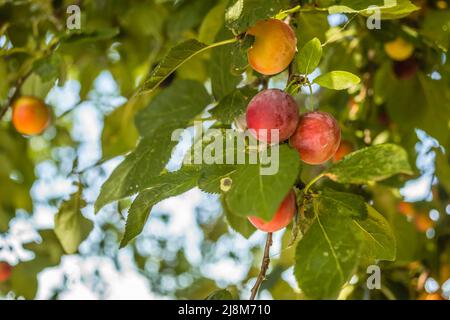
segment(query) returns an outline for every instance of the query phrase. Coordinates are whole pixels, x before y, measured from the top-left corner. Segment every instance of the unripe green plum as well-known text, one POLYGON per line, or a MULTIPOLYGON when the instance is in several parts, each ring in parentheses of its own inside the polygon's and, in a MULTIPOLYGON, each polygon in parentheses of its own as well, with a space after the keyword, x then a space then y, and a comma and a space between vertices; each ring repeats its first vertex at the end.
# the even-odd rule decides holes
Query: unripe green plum
POLYGON ((286 227, 291 221, 296 212, 296 199, 294 191, 291 190, 280 205, 277 211, 274 216, 270 221, 266 221, 261 218, 254 216, 248 217, 249 221, 258 229, 265 232, 274 232, 282 229, 286 227))
POLYGON ((247 107, 246 116, 247 126, 250 131, 258 140, 269 143, 278 143, 286 140, 295 132, 299 118, 298 108, 296 103, 292 96, 285 92, 278 89, 268 89, 257 94, 250 102, 247 107), (278 130, 279 136, 277 141, 272 141, 271 130, 278 130))
POLYGON ((333 157, 340 145, 341 133, 338 123, 330 114, 323 112, 316 111, 303 114, 300 118, 298 126, 295 132, 290 139, 290 143, 300 153, 300 157, 303 162, 313 165, 316 165, 324 163, 333 157))

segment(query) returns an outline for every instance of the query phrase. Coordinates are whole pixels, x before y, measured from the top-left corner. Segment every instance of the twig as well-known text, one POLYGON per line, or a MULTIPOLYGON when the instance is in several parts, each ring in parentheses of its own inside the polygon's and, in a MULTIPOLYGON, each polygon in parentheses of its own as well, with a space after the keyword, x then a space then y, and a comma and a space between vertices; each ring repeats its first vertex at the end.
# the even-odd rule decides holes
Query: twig
POLYGON ((100 166, 111 159, 107 158, 102 158, 93 164, 88 166, 81 170, 77 171, 78 170, 74 170, 70 173, 79 175, 83 174, 87 171, 95 168, 100 166))
MULTIPOLYGON (((292 8, 288 10, 285 10, 284 13, 287 14, 285 21, 286 24, 291 25, 293 21, 296 21, 298 14, 299 11, 301 7, 300 5, 293 6, 296 4, 296 1, 291 1, 292 8)), ((288 87, 295 73, 295 68, 294 64, 296 61, 294 58, 289 65, 288 70, 288 77, 286 87, 288 87)))
POLYGON ((308 79, 307 84, 309 88, 310 96, 310 111, 314 111, 315 110, 314 105, 314 95, 311 82, 308 79))
POLYGON ((263 259, 261 265, 261 269, 256 281, 255 284, 251 290, 251 293, 250 300, 255 300, 255 298, 262 283, 265 279, 266 274, 270 263, 270 248, 272 244, 272 233, 268 233, 267 236, 264 253, 263 259))
POLYGON ((422 271, 418 278, 417 282, 416 291, 419 292, 423 291, 425 286, 426 281, 428 278, 430 274, 429 270, 425 269, 426 270, 422 271))
MULTIPOLYGON (((380 290, 383 294, 388 300, 397 300, 396 296, 393 293, 389 288, 383 285, 382 285, 380 289, 380 290)), ((369 291, 370 293, 370 290, 369 291)))
POLYGON ((6 113, 9 108, 20 93, 21 88, 23 84, 30 75, 31 75, 32 71, 31 70, 28 72, 23 76, 18 79, 14 90, 12 94, 9 97, 7 102, 3 108, 0 112, 0 121, 6 113))
POLYGON ((17 79, 16 84, 14 90, 10 95, 8 99, 6 104, 0 112, 0 121, 6 113, 9 108, 20 94, 22 86, 27 79, 33 72, 32 66, 34 62, 46 57, 52 54, 59 44, 59 40, 54 39, 48 46, 41 54, 36 56, 31 62, 30 69, 28 70, 21 76, 17 79))
POLYGON ((300 229, 300 220, 305 218, 304 214, 306 203, 307 196, 303 195, 302 204, 301 204, 297 213, 295 216, 294 221, 294 225, 292 229, 291 235, 291 239, 287 247, 288 248, 289 248, 294 245, 299 233, 300 229))
MULTIPOLYGON (((354 19, 357 15, 358 17, 358 13, 356 13, 350 18, 349 18, 347 22, 339 29, 340 32, 344 31, 347 27, 354 19)), ((326 42, 322 44, 322 48, 323 47, 332 42, 336 41, 335 39, 337 39, 339 38, 339 34, 338 36, 334 36, 334 39, 331 37, 330 39, 326 40, 326 42)))

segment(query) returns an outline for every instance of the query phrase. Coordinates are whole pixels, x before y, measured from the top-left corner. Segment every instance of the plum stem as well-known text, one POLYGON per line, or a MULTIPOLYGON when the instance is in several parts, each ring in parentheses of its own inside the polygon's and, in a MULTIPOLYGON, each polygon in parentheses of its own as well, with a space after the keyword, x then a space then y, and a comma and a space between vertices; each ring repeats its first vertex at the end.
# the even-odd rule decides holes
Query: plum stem
POLYGON ((233 38, 229 39, 214 43, 208 46, 207 49, 209 49, 225 45, 234 43, 238 41, 238 38, 233 38))
POLYGON ((311 83, 308 81, 310 80, 308 80, 307 84, 309 88, 310 94, 310 111, 314 111, 314 97, 311 83))
POLYGON ((255 284, 251 290, 251 293, 250 300, 255 300, 257 294, 260 287, 262 283, 265 279, 266 275, 270 262, 270 248, 273 242, 272 239, 272 234, 270 231, 267 235, 267 237, 264 251, 264 255, 262 260, 260 272, 256 280, 255 284))
POLYGON ((294 221, 294 225, 292 229, 291 235, 291 239, 287 247, 288 248, 295 244, 295 242, 298 236, 298 234, 300 230, 300 221, 305 218, 304 215, 305 208, 306 202, 306 198, 303 193, 301 204, 299 205, 299 209, 295 217, 294 221))
POLYGON ((306 186, 304 190, 304 194, 307 194, 309 190, 312 186, 314 184, 323 177, 326 175, 323 173, 317 176, 309 182, 306 186))

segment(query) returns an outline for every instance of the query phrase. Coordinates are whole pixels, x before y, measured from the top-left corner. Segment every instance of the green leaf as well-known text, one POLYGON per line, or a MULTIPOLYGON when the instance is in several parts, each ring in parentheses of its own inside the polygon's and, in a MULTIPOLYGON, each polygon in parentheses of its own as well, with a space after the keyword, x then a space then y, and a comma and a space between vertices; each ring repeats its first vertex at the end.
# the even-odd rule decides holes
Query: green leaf
POLYGON ((357 232, 360 232, 364 240, 363 245, 362 256, 366 263, 369 264, 373 263, 377 260, 383 260, 394 261, 396 256, 396 242, 395 237, 391 229, 389 224, 385 218, 373 208, 367 204, 368 215, 366 219, 353 219, 353 223, 355 224, 357 232))
POLYGON ((352 73, 345 71, 332 71, 325 74, 321 75, 314 79, 313 83, 317 84, 323 87, 336 90, 342 90, 347 89, 359 83, 360 83, 360 78, 352 73))
POLYGON ((235 165, 229 165, 223 164, 225 165, 204 165, 201 170, 201 174, 198 183, 198 187, 203 191, 208 193, 219 194, 221 193, 221 182, 223 179, 228 177, 235 172, 236 172, 237 168, 235 165))
POLYGON ((206 299, 207 300, 233 300, 233 298, 231 294, 228 290, 222 289, 224 290, 218 290, 210 294, 206 299))
POLYGON ((392 228, 394 232, 397 246, 397 252, 395 260, 396 264, 408 264, 414 261, 422 259, 424 255, 424 248, 426 240, 425 236, 417 231, 416 227, 413 222, 408 220, 408 218, 400 214, 395 213, 391 220, 392 228))
POLYGON ((169 40, 184 38, 187 31, 194 31, 201 23, 205 17, 215 4, 216 1, 193 0, 187 1, 172 1, 172 3, 162 0, 164 1, 155 1, 163 4, 167 8, 172 8, 168 21, 165 24, 165 31, 163 37, 167 33, 169 40))
POLYGON ((411 175, 413 173, 411 169, 406 151, 398 145, 390 144, 383 144, 362 149, 348 155, 342 160, 331 167, 325 174, 331 179, 340 183, 364 184, 383 180, 397 174, 407 174, 411 175))
POLYGON ((376 97, 379 103, 385 102, 389 118, 397 127, 401 134, 404 143, 408 140, 412 140, 415 135, 411 135, 411 128, 420 128, 439 141, 441 145, 446 146, 450 140, 450 132, 447 120, 437 121, 435 119, 441 119, 443 115, 450 114, 450 94, 448 90, 448 84, 444 79, 439 81, 430 79, 428 76, 419 71, 412 79, 406 80, 397 79, 391 69, 391 64, 387 63, 378 72, 375 81, 376 97), (414 109, 416 112, 409 112, 414 109))
POLYGON ((201 113, 211 101, 211 97, 206 90, 203 84, 197 81, 189 80, 177 80, 170 86, 159 94, 155 96, 148 106, 138 112, 135 118, 136 126, 141 137, 150 137, 157 134, 162 130, 169 131, 173 131, 177 129, 183 129, 193 118, 201 113))
POLYGON ((326 208, 331 211, 316 213, 316 218, 314 222, 303 237, 299 242, 296 249, 296 261, 294 269, 294 274, 301 289, 307 297, 315 299, 336 299, 343 285, 349 280, 357 265, 361 246, 361 243, 353 232, 349 232, 349 227, 352 222, 350 218, 339 215, 333 214, 333 208, 326 208))
POLYGON ((322 55, 322 48, 320 40, 318 38, 314 38, 305 44, 300 50, 297 56, 297 63, 298 69, 301 74, 307 75, 311 73, 316 69, 320 62, 322 55))
POLYGON ((222 205, 226 218, 226 220, 231 228, 233 230, 237 232, 247 239, 256 231, 256 228, 249 222, 248 218, 239 216, 232 213, 229 209, 225 201, 222 201, 222 205))
MULTIPOLYGON (((232 185, 230 190, 225 193, 225 200, 231 211, 235 214, 241 216, 257 216, 269 221, 277 210, 280 204, 286 196, 296 181, 300 168, 299 153, 284 144, 279 147, 279 162, 273 159, 273 165, 279 167, 274 175, 261 175, 261 168, 264 167, 261 163, 255 164, 246 164, 237 166, 237 171, 231 175, 232 185)), ((271 152, 277 152, 275 147, 271 152)))
POLYGON ((296 33, 298 41, 298 45, 299 49, 303 46, 309 41, 317 37, 322 43, 327 40, 326 33, 330 27, 328 21, 328 15, 326 12, 316 11, 309 11, 303 12, 301 11, 298 16, 298 26, 296 30, 296 33))
POLYGON ((177 171, 164 174, 154 179, 148 188, 140 193, 133 202, 128 212, 125 230, 120 246, 122 248, 126 246, 129 242, 141 233, 149 216, 152 207, 159 202, 170 197, 181 194, 191 189, 196 186, 199 175, 199 167, 189 166, 191 167, 184 167, 177 171))
POLYGON ((39 98, 43 100, 45 99, 48 93, 53 87, 55 84, 55 78, 49 81, 45 81, 36 73, 32 73, 24 82, 21 88, 21 95, 33 96, 39 98))
MULTIPOLYGON (((211 86, 213 95, 217 101, 221 99, 228 94, 233 91, 240 82, 242 78, 242 75, 233 73, 233 57, 230 53, 230 48, 227 46, 223 46, 212 50, 210 62, 210 70, 211 86)), ((219 33, 216 41, 218 41, 232 38, 233 34, 227 29, 223 28, 219 33)))
MULTIPOLYGON (((236 163, 236 161, 240 161, 240 157, 238 157, 238 146, 242 146, 241 152, 240 156, 246 156, 246 151, 243 142, 244 135, 237 131, 225 128, 218 126, 220 127, 212 127, 205 131, 203 131, 201 136, 197 135, 194 138, 194 142, 192 146, 185 155, 182 163, 189 164, 202 164, 204 174, 201 180, 208 184, 209 177, 205 173, 211 173, 213 178, 216 174, 215 171, 218 170, 221 172, 221 166, 227 167, 226 163, 236 163)), ((211 184, 207 188, 217 188, 220 186, 211 184)), ((206 188, 204 191, 209 192, 206 188)), ((210 192, 215 193, 215 190, 210 192)))
POLYGON ((436 174, 439 180, 439 182, 446 191, 449 195, 450 193, 450 156, 448 152, 445 154, 441 151, 443 150, 439 150, 437 151, 436 152, 436 174))
MULTIPOLYGON (((151 92, 157 87, 172 73, 187 61, 200 53, 220 45, 225 43, 216 43, 209 45, 209 46, 194 39, 189 39, 177 45, 171 49, 156 68, 148 76, 139 90, 140 94, 151 92)), ((230 39, 229 43, 235 42, 234 39, 230 39)))
POLYGON ((58 212, 54 217, 55 226, 54 230, 65 252, 69 254, 73 254, 76 253, 81 242, 85 240, 93 228, 93 223, 82 215, 81 211, 86 205, 85 201, 81 198, 81 187, 80 190, 72 195, 69 200, 62 202, 58 212))
POLYGON ((122 163, 114 170, 109 178, 103 185, 99 196, 96 201, 95 206, 96 211, 109 203, 137 193, 145 189, 152 184, 152 179, 160 175, 170 158, 172 149, 176 145, 176 141, 172 141, 172 135, 175 130, 184 128, 210 103, 210 98, 202 84, 191 80, 178 80, 154 98, 146 109, 141 110, 136 117, 136 123, 138 130, 144 137, 139 143, 136 149, 126 157, 122 163))
POLYGON ((361 261, 366 265, 371 264, 378 260, 385 260, 394 261, 396 254, 396 241, 388 223, 384 217, 371 207, 367 205, 361 197, 346 193, 327 190, 314 197, 313 205, 316 216, 313 224, 308 230, 297 246, 295 272, 299 285, 308 297, 328 299, 336 298, 341 288, 361 261))
POLYGON ((7 78, 8 72, 8 64, 4 60, 6 59, 0 59, 0 77, 5 80, 0 82, 0 107, 4 108, 3 104, 7 101, 9 90, 9 82, 7 78))
POLYGON ((450 47, 450 10, 431 10, 427 12, 424 18, 422 29, 418 32, 422 35, 433 41, 435 43, 440 47, 445 48, 447 51, 450 47), (441 30, 441 32, 436 32, 436 30, 441 30))
POLYGON ((47 266, 43 261, 39 259, 34 259, 36 260, 26 261, 19 264, 13 268, 10 280, 12 290, 17 297, 22 297, 28 300, 34 299, 37 293, 38 287, 38 278, 37 280, 38 273, 42 271, 47 266))
POLYGON ((227 1, 220 1, 217 5, 210 10, 204 19, 199 29, 199 36, 198 38, 200 42, 208 44, 212 43, 216 37, 223 25, 224 21, 224 12, 226 8, 227 1))
POLYGON ((381 15, 381 19, 399 19, 407 16, 413 12, 421 9, 410 2, 412 1, 406 0, 400 0, 389 2, 382 0, 373 0, 369 1, 363 0, 343 0, 337 5, 331 6, 327 9, 330 14, 343 13, 357 13, 367 17, 373 15, 374 13, 372 9, 369 9, 370 6, 377 6, 381 15))
POLYGON ((364 0, 341 0, 343 1, 339 1, 339 5, 333 5, 328 8, 328 10, 330 14, 337 13, 343 13, 362 12, 372 5, 380 7, 384 6, 384 0, 368 0, 370 1, 364 0))
MULTIPOLYGON (((425 74, 419 74, 418 77, 425 99, 425 106, 422 105, 424 112, 417 122, 417 127, 422 128, 429 134, 438 140, 448 151, 450 147, 450 124, 449 120, 450 108, 450 94, 448 82, 442 81, 430 80, 425 74), (441 119, 441 117, 445 117, 441 120, 436 122, 437 119, 441 119)), ((420 106, 416 100, 408 107, 415 106, 420 106)), ((398 125, 401 126, 401 120, 398 125)))
POLYGON ((167 18, 168 12, 162 4, 157 4, 146 1, 140 1, 126 7, 126 11, 117 16, 120 22, 121 27, 126 30, 126 32, 134 35, 145 36, 153 36, 159 40, 165 26, 165 19, 167 18))
POLYGON ((119 155, 127 153, 135 147, 137 143, 139 135, 133 123, 136 114, 143 106, 147 104, 139 99, 133 99, 116 109, 110 114, 105 117, 101 140, 102 142, 102 160, 110 159, 119 155))
POLYGON ((348 217, 352 217, 359 218, 363 219, 367 217, 367 209, 364 198, 358 195, 350 193, 342 192, 338 192, 330 189, 326 189, 316 196, 314 200, 320 211, 324 207, 334 207, 337 214, 348 217))
POLYGON ((67 33, 60 39, 63 44, 79 45, 88 42, 93 42, 110 39, 116 37, 120 32, 120 28, 96 28, 98 29, 80 30, 71 31, 67 33))
POLYGON ((40 230, 39 233, 41 240, 37 243, 28 243, 24 245, 25 249, 33 251, 35 257, 33 260, 22 262, 13 268, 10 281, 12 290, 18 297, 23 297, 30 300, 35 298, 38 287, 38 281, 37 277, 40 272, 46 268, 55 266, 60 264, 61 260, 61 257, 64 253, 63 249, 54 231, 48 229, 46 230, 40 230))
POLYGON ((9 222, 15 216, 18 209, 22 209, 28 212, 33 212, 33 202, 30 194, 30 190, 35 180, 34 167, 34 162, 29 156, 29 143, 28 139, 23 139, 15 130, 11 128, 13 130, 0 130, 0 139, 1 143, 0 152, 0 178, 1 182, 0 203, 0 233, 7 233, 9 222))
POLYGON ((33 65, 34 72, 41 78, 43 82, 50 82, 54 84, 59 75, 60 67, 61 64, 64 64, 64 62, 60 55, 54 54, 49 57, 47 57, 37 60, 33 65))
POLYGON ((232 64, 231 73, 236 74, 242 75, 242 73, 245 73, 249 65, 248 56, 247 57, 248 50, 252 47, 255 40, 254 36, 247 34, 237 43, 233 44, 230 54, 231 56, 232 64))
POLYGON ((216 107, 215 107, 209 111, 214 118, 220 121, 225 124, 229 124, 233 123, 236 118, 245 113, 248 104, 253 97, 257 92, 256 90, 248 87, 244 87, 235 90, 221 99, 216 107))
POLYGON ((231 29, 236 34, 244 32, 250 27, 254 25, 257 21, 271 17, 272 17, 279 13, 280 11, 289 7, 289 0, 274 0, 270 1, 264 0, 235 0, 227 10, 225 16, 225 20, 227 27, 231 29))
POLYGON ((60 264, 62 255, 64 254, 64 250, 59 240, 54 231, 55 230, 46 229, 44 230, 40 230, 39 233, 41 240, 37 242, 29 243, 25 244, 23 247, 27 250, 33 251, 37 259, 41 260, 42 264, 46 267, 56 266, 56 265, 60 264))
MULTIPOLYGON (((381 8, 381 18, 386 20, 395 19, 400 19, 408 16, 412 13, 416 11, 420 10, 420 7, 415 5, 409 0, 397 0, 395 5, 390 7, 388 6, 381 8)), ((367 16, 374 14, 370 11, 368 11, 363 14, 367 16)))

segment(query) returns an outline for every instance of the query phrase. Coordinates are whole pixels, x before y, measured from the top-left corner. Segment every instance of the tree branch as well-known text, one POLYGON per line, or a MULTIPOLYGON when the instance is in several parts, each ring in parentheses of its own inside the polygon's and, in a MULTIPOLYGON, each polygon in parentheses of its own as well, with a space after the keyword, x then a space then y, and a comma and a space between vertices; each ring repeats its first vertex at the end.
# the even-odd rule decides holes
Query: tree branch
POLYGON ((9 97, 6 104, 0 112, 0 121, 6 113, 9 108, 20 93, 21 88, 23 84, 31 73, 33 72, 31 71, 29 71, 23 76, 18 79, 15 87, 13 92, 9 97))
POLYGON ((255 300, 255 298, 262 283, 265 279, 266 275, 270 262, 270 248, 272 244, 272 233, 268 233, 267 236, 264 253, 263 259, 261 265, 261 269, 256 281, 255 284, 251 290, 251 293, 250 300, 255 300))

